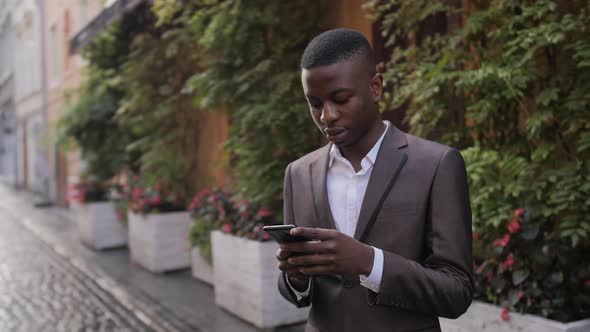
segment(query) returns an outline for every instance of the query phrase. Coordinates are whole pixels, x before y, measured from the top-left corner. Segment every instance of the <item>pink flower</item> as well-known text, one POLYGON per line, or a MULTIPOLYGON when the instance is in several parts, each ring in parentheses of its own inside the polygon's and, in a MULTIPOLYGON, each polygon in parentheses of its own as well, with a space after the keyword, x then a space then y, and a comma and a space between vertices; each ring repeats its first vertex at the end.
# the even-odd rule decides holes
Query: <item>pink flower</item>
POLYGON ((510 319, 509 314, 509 312, 507 308, 503 308, 501 314, 501 318, 502 320, 507 321, 510 319))
POLYGON ((590 287, 590 279, 589 279, 585 281, 585 285, 588 287, 590 287))
POLYGON ((490 271, 487 276, 487 278, 486 278, 488 283, 492 283, 491 282, 493 278, 493 273, 494 272, 490 271))
POLYGON ((264 233, 263 235, 262 233, 262 238, 264 241, 269 240, 270 236, 266 233, 264 233))
POLYGON ((523 291, 519 291, 517 295, 520 300, 524 295, 524 292, 523 291))
POLYGON ((262 218, 267 217, 269 217, 273 215, 273 212, 271 210, 265 209, 260 209, 258 212, 258 216, 262 218))
POLYGON ((521 208, 517 208, 519 209, 515 210, 514 215, 515 217, 519 217, 523 215, 524 214, 524 210, 521 208))
POLYGON ((137 187, 133 189, 132 195, 133 199, 137 199, 140 198, 143 194, 143 189, 139 187, 137 187))
POLYGON ((508 231, 512 234, 513 234, 519 231, 521 227, 518 217, 514 217, 511 222, 508 226, 508 231))
POLYGON ((485 264, 483 264, 479 266, 476 271, 477 274, 481 274, 483 271, 485 267, 485 264))
POLYGON ((232 229, 231 225, 226 223, 222 227, 223 232, 227 233, 231 233, 232 229))
POLYGON ((157 196, 152 197, 150 203, 153 205, 158 205, 162 203, 162 201, 159 195, 155 195, 157 196))
POLYGON ((505 247, 509 244, 510 239, 510 235, 508 234, 506 234, 502 237, 504 238, 497 239, 492 243, 496 246, 505 247))
POLYGON ((502 263, 502 268, 505 270, 507 270, 508 267, 512 267, 514 265, 515 261, 514 257, 512 253, 510 253, 507 258, 507 260, 502 263))
POLYGON ((473 240, 478 240, 480 238, 480 234, 477 232, 473 232, 472 235, 473 240))

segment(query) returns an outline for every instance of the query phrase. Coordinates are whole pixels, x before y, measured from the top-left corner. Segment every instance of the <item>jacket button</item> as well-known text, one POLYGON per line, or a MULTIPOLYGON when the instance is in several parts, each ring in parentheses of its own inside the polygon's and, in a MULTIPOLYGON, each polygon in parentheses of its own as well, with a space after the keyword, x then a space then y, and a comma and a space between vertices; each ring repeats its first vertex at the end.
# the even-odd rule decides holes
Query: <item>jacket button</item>
POLYGON ((350 280, 344 280, 343 283, 344 287, 346 288, 350 288, 354 285, 353 284, 350 280))

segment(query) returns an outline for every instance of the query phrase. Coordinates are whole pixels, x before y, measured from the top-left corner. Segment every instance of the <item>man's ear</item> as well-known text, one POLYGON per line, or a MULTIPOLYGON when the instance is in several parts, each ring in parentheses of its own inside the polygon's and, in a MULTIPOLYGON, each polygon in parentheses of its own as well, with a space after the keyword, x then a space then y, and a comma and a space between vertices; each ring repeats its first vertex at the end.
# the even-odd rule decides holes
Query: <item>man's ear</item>
POLYGON ((376 73, 371 79, 370 84, 370 88, 371 96, 374 102, 374 103, 378 103, 381 100, 383 91, 383 77, 381 73, 376 73))

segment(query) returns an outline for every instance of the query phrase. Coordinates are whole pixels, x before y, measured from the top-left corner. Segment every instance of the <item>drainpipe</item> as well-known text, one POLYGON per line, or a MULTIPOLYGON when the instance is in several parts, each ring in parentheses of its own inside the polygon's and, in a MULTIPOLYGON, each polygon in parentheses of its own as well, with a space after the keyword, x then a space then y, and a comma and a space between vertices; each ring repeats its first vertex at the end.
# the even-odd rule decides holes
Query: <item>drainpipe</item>
MULTIPOLYGON (((41 78, 41 115, 42 125, 45 135, 48 131, 48 109, 47 92, 46 57, 45 19, 45 13, 44 0, 36 0, 39 11, 40 33, 40 46, 41 50, 40 54, 41 78)), ((52 172, 50 172, 49 153, 48 155, 46 147, 43 147, 44 152, 44 156, 43 160, 45 165, 45 171, 43 175, 41 199, 35 205, 40 207, 43 206, 47 206, 52 205, 49 190, 50 192, 50 182, 52 179, 52 172)))

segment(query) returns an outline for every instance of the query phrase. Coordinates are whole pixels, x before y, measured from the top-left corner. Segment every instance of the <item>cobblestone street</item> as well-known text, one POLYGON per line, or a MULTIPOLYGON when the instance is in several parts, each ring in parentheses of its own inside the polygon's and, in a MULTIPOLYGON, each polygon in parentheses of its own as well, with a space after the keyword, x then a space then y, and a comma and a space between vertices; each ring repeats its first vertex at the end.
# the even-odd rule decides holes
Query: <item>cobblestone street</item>
POLYGON ((0 207, 0 332, 15 331, 31 332, 42 331, 152 331, 123 306, 88 277, 55 252, 27 229, 5 210, 0 207))

